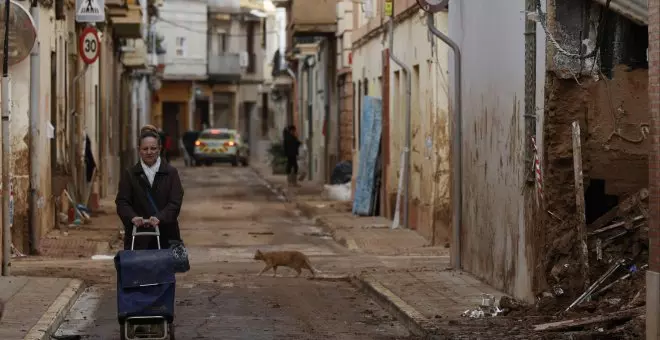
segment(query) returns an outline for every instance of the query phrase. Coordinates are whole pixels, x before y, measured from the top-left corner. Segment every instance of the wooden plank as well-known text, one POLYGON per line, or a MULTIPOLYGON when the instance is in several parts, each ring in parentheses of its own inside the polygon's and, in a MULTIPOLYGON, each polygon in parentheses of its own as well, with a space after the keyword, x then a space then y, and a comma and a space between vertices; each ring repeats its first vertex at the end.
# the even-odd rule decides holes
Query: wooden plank
POLYGON ((542 324, 534 325, 534 331, 554 331, 589 325, 597 323, 608 322, 632 318, 645 312, 645 307, 639 307, 632 309, 610 313, 606 315, 600 315, 592 317, 588 317, 566 320, 542 324))
POLYGON ((634 208, 638 206, 640 202, 648 198, 649 193, 648 189, 644 188, 636 193, 625 198, 622 202, 600 217, 590 224, 588 227, 591 230, 599 229, 603 227, 609 223, 614 219, 628 213, 634 208))
POLYGON ((590 286, 589 273, 588 250, 587 244, 586 221, 585 202, 581 148, 580 126, 578 121, 574 121, 572 124, 572 131, 573 153, 574 165, 575 187, 575 192, 576 202, 578 238, 580 243, 581 251, 581 274, 584 279, 584 285, 585 291, 590 286))

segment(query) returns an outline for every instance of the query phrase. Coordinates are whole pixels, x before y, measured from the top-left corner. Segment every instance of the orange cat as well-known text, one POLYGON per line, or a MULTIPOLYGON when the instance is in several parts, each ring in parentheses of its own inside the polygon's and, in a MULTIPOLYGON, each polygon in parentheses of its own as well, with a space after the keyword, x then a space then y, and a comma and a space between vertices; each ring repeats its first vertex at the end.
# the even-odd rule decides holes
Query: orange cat
POLYGON ((296 277, 299 277, 302 271, 302 268, 309 270, 315 277, 316 271, 312 266, 307 256, 299 251, 284 251, 262 252, 258 249, 254 256, 254 260, 261 260, 265 262, 266 266, 261 271, 259 275, 272 268, 274 272, 273 277, 277 276, 276 275, 277 266, 285 266, 294 269, 297 273, 296 277))

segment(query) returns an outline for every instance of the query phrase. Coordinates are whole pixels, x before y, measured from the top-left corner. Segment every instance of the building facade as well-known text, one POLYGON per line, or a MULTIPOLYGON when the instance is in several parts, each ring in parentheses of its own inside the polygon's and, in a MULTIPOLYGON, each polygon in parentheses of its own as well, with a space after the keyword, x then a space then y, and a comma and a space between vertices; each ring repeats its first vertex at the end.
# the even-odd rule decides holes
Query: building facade
POLYGON ((72 223, 81 216, 75 212, 74 206, 81 204, 92 210, 98 209, 99 200, 115 192, 128 143, 122 123, 133 120, 131 93, 134 87, 132 76, 136 70, 147 73, 146 50, 132 47, 143 37, 143 20, 156 15, 156 2, 145 2, 143 6, 131 0, 106 1, 106 21, 97 27, 101 47, 98 60, 86 67, 78 54, 79 37, 86 25, 75 21, 76 10, 66 2, 57 0, 52 2, 37 2, 37 7, 30 8, 30 2, 19 2, 19 6, 31 14, 37 33, 36 53, 10 68, 12 97, 10 105, 12 109, 10 136, 11 159, 10 180, 13 195, 11 205, 12 252, 16 255, 25 254, 36 254, 65 240, 46 238, 47 234, 60 224, 72 223), (61 214, 70 217, 68 221, 62 221, 61 214))

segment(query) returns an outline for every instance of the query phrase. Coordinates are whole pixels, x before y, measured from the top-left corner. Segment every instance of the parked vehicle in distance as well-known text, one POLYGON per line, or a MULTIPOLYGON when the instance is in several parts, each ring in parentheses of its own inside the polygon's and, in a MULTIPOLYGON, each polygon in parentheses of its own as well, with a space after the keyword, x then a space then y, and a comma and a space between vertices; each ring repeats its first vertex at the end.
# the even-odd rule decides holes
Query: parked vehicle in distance
POLYGON ((194 157, 198 165, 202 163, 209 165, 218 162, 225 162, 230 163, 234 166, 238 166, 239 163, 244 166, 248 166, 249 152, 249 147, 247 143, 236 130, 232 129, 218 128, 212 128, 201 131, 195 143, 194 152, 194 157))

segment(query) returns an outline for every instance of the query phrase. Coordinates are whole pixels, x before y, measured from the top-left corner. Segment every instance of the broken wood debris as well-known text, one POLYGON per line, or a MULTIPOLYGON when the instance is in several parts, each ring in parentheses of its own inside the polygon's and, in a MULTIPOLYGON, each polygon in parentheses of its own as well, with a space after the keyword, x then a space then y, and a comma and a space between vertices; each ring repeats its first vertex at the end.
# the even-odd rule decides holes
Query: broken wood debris
MULTIPOLYGON (((588 226, 588 229, 593 230, 598 230, 604 227, 613 220, 619 217, 622 217, 637 207, 641 207, 640 203, 648 198, 649 194, 648 189, 644 188, 636 193, 627 197, 619 204, 615 207, 611 209, 606 213, 601 216, 588 226)), ((643 213, 647 210, 643 210, 642 215, 646 215, 649 213, 643 213)))
POLYGON ((613 265, 598 279, 582 294, 570 305, 566 309, 566 311, 570 310, 570 309, 579 304, 585 300, 588 300, 593 292, 606 280, 618 269, 626 263, 626 259, 620 259, 613 265))
POLYGON ((576 327, 581 327, 605 322, 622 321, 620 320, 630 319, 645 312, 645 307, 640 307, 636 308, 621 311, 610 313, 606 315, 601 315, 590 317, 586 317, 541 324, 534 325, 534 331, 557 331, 564 330, 576 327))
MULTIPOLYGON (((618 283, 628 278, 633 275, 634 271, 632 271, 622 276, 618 279, 609 284, 593 294, 594 295, 599 295, 606 291, 618 283)), ((644 270, 649 267, 647 266, 649 265, 644 265, 639 269, 644 270)))
POLYGON ((646 218, 642 214, 631 219, 629 219, 609 225, 593 231, 589 233, 589 236, 593 236, 604 232, 618 227, 624 227, 628 230, 631 230, 637 228, 631 225, 632 222, 637 222, 642 220, 646 218))
POLYGON ((584 279, 584 286, 585 288, 589 286, 589 253, 587 244, 586 221, 586 214, 585 195, 583 179, 583 173, 581 149, 581 145, 580 126, 578 121, 574 121, 572 124, 572 140, 574 167, 576 207, 578 220, 577 232, 581 248, 581 274, 584 279))

